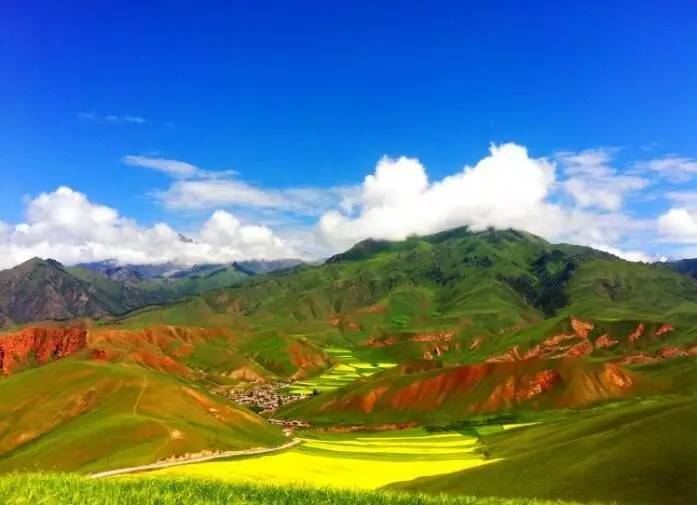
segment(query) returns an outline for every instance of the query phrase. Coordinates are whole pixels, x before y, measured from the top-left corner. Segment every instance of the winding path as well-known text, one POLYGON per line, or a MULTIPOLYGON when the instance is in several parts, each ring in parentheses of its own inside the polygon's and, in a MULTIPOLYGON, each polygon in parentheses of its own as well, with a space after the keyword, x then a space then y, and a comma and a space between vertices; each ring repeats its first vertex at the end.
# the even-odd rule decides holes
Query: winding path
POLYGON ((185 459, 168 462, 156 463, 112 470, 91 474, 91 478, 97 479, 126 474, 144 472, 178 466, 204 462, 240 456, 252 456, 277 452, 291 448, 302 443, 302 440, 297 438, 280 446, 271 448, 261 448, 236 451, 229 451, 206 456, 202 456, 189 459, 185 459))
POLYGON ((133 415, 136 416, 137 414, 137 409, 139 405, 146 388, 148 384, 148 380, 145 376, 144 379, 143 385, 139 394, 133 406, 133 415))

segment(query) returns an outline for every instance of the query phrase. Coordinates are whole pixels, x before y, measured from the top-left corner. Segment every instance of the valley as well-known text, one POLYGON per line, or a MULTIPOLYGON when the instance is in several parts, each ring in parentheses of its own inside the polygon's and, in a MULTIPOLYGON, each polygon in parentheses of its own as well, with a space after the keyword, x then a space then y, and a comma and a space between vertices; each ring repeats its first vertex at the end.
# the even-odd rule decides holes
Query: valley
MULTIPOLYGON (((664 265, 631 263, 590 248, 552 243, 515 229, 472 232, 463 228, 398 242, 365 241, 323 263, 245 275, 224 287, 212 285, 198 293, 153 305, 146 301, 129 311, 92 310, 109 283, 144 274, 123 272, 79 274, 42 259, 20 267, 23 277, 37 282, 8 284, 4 296, 14 322, 0 332, 0 488, 20 494, 21 472, 49 472, 40 479, 60 497, 67 485, 86 492, 93 487, 138 495, 145 489, 201 490, 214 496, 226 489, 271 501, 279 484, 289 493, 307 493, 310 500, 373 500, 377 503, 540 503, 544 500, 568 500, 582 503, 681 504, 697 496, 690 477, 697 456, 690 426, 697 394, 697 280, 664 265), (170 462, 177 466, 93 482, 90 474, 170 462), (17 314, 35 315, 36 319, 18 325, 17 314), (42 305, 42 293, 51 292, 49 306, 42 305)), ((17 270, 0 277, 16 279, 17 270)))

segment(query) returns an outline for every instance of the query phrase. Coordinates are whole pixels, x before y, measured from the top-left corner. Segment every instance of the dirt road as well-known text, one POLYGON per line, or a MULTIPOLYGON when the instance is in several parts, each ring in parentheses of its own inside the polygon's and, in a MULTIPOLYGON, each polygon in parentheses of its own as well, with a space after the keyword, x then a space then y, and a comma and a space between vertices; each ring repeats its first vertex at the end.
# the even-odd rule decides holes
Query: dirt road
POLYGON ((156 463, 112 470, 91 474, 90 477, 96 479, 132 473, 144 472, 178 466, 229 458, 233 457, 258 455, 282 451, 298 445, 303 441, 299 439, 295 439, 281 446, 270 448, 261 448, 236 451, 229 451, 215 454, 168 462, 156 463))

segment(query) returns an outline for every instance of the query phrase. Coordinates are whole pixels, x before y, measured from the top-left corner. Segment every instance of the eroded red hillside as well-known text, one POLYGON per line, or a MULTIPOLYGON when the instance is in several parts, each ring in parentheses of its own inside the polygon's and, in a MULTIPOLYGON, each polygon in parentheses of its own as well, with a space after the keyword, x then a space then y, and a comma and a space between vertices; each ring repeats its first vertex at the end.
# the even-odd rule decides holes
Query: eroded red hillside
POLYGON ((455 419, 465 416, 524 408, 538 409, 583 407, 605 400, 627 397, 650 390, 652 386, 639 375, 631 373, 612 363, 596 363, 580 358, 562 358, 558 359, 535 359, 501 362, 493 362, 436 369, 405 375, 399 373, 387 372, 365 384, 326 395, 289 409, 286 415, 313 420, 333 420, 365 418, 372 421, 388 422, 427 421, 446 418, 455 419))
MULTIPOLYGON (((647 353, 638 353, 634 352, 638 347, 655 345, 662 342, 675 329, 672 324, 636 322, 628 332, 622 332, 622 327, 616 328, 607 328, 590 321, 577 318, 569 318, 567 330, 549 335, 539 343, 527 348, 516 345, 502 353, 497 354, 487 359, 488 362, 505 362, 545 358, 579 357, 593 354, 597 351, 603 351, 603 356, 607 356, 607 353, 618 354, 628 359, 620 362, 624 364, 633 362, 630 358, 634 356, 643 356, 647 353)), ((687 354, 674 352, 673 357, 687 354)), ((639 362, 643 358, 637 358, 634 362, 639 362)), ((671 357, 667 355, 661 358, 671 357)))
POLYGON ((33 364, 43 365, 52 360, 61 358, 73 354, 86 346, 87 330, 80 328, 67 328, 55 327, 53 328, 26 328, 20 331, 0 336, 0 370, 6 375, 33 364))

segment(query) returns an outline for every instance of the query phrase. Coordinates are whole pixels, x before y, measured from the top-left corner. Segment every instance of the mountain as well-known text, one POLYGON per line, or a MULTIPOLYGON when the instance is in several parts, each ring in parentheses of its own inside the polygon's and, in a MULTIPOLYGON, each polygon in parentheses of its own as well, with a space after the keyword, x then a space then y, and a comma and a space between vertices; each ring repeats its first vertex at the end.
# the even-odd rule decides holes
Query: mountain
POLYGON ((114 260, 105 260, 105 261, 85 263, 74 265, 78 268, 98 273, 112 280, 122 282, 138 282, 155 277, 164 275, 168 272, 178 270, 177 266, 172 263, 168 263, 156 265, 121 265, 114 260))
POLYGON ((514 230, 487 230, 480 232, 458 229, 424 237, 413 237, 401 242, 366 241, 318 266, 279 272, 269 276, 253 277, 239 287, 217 290, 165 307, 134 313, 119 321, 124 327, 169 324, 190 324, 230 327, 259 339, 299 336, 321 348, 346 348, 361 363, 406 365, 416 360, 440 363, 436 369, 403 376, 393 371, 367 378, 360 378, 338 390, 292 406, 281 414, 315 422, 449 422, 459 417, 510 409, 525 410, 587 406, 612 399, 623 399, 659 390, 682 391, 670 378, 661 379, 663 390, 641 374, 632 374, 632 367, 697 355, 697 281, 660 266, 629 262, 591 248, 548 242, 536 236, 514 230), (539 387, 537 374, 552 378, 549 391, 527 398, 525 391, 539 387), (496 392, 501 388, 522 391, 523 400, 505 401, 496 392), (394 406, 405 396, 412 407, 402 411, 394 406), (438 396, 440 403, 427 402, 429 394, 438 396), (446 389, 428 389, 442 381, 446 389), (478 379, 470 384, 465 379, 470 374, 478 379))
POLYGON ((86 263, 71 267, 66 267, 55 261, 35 258, 16 267, 0 272, 0 327, 4 327, 36 321, 53 320, 65 320, 83 317, 94 319, 120 315, 145 306, 165 304, 188 296, 199 295, 207 291, 238 285, 246 280, 250 275, 275 271, 300 264, 299 260, 258 261, 246 262, 244 268, 235 263, 222 265, 202 265, 186 268, 178 268, 174 264, 152 265, 120 265, 113 261, 86 263))
POLYGON ((692 277, 697 279, 697 258, 692 259, 684 259, 668 262, 662 263, 661 265, 672 269, 678 272, 692 277))
MULTIPOLYGON (((697 392, 694 362, 697 351, 697 280, 665 266, 633 263, 587 247, 553 243, 517 230, 473 231, 463 228, 401 241, 365 241, 319 265, 300 265, 260 275, 245 274, 241 265, 204 265, 141 280, 122 282, 83 268, 68 269, 48 260, 28 265, 2 293, 25 293, 21 306, 57 300, 57 307, 83 300, 70 314, 118 314, 93 324, 68 322, 38 325, 0 334, 0 397, 32 400, 3 402, 0 417, 19 421, 0 429, 0 471, 30 467, 53 468, 56 443, 66 457, 59 467, 83 472, 107 467, 112 453, 123 466, 219 447, 273 446, 279 431, 236 402, 247 403, 278 418, 309 422, 325 430, 422 425, 423 429, 476 431, 490 419, 507 419, 497 424, 538 423, 518 439, 505 433, 481 437, 482 448, 493 460, 469 473, 402 484, 409 489, 493 494, 495 464, 506 470, 504 495, 559 498, 567 492, 582 499, 589 488, 564 477, 564 471, 579 471, 589 483, 596 475, 599 488, 590 498, 622 501, 605 476, 607 460, 647 478, 653 468, 669 471, 671 461, 695 460, 689 422, 697 392), (118 446, 98 454, 85 433, 116 441, 118 446), (545 489, 524 483, 527 468, 539 484, 547 471, 556 484, 545 489), (538 470, 533 463, 540 458, 546 463, 538 470), (614 439, 615 427, 624 436, 614 439)), ((651 486, 635 486, 649 502, 659 503, 655 478, 651 486)), ((38 316, 27 310, 14 318, 38 316)))
POLYGON ((239 261, 227 264, 202 264, 189 267, 183 267, 172 262, 151 265, 121 264, 114 260, 109 260, 77 264, 75 267, 80 269, 98 273, 112 280, 123 282, 138 282, 159 277, 176 278, 203 276, 223 270, 231 269, 247 275, 255 275, 269 273, 290 268, 303 264, 303 260, 295 259, 281 259, 279 260, 253 260, 239 261))
POLYGON ((564 330, 574 318, 586 320, 599 331, 609 325, 627 334, 639 324, 672 324, 671 338, 681 337, 697 320, 697 283, 694 279, 658 266, 630 262, 590 248, 563 244, 551 244, 538 237, 513 230, 488 230, 481 232, 459 229, 425 237, 414 237, 402 242, 367 241, 319 266, 308 266, 249 279, 238 287, 209 292, 158 311, 136 314, 124 323, 154 321, 166 324, 168 320, 185 321, 194 313, 198 324, 238 324, 244 320, 259 328, 290 334, 298 332, 323 345, 350 344, 363 354, 381 355, 399 362, 435 353, 456 361, 478 361, 516 347, 527 350, 557 330, 564 330), (452 333, 447 342, 432 342, 417 334, 442 331, 452 333))
POLYGON ((290 259, 268 260, 258 260, 238 261, 234 263, 239 269, 252 275, 259 274, 264 274, 283 270, 299 266, 304 264, 303 260, 288 258, 290 259))
POLYGON ((11 269, 0 271, 0 325, 7 326, 31 321, 72 319, 81 317, 98 318, 120 311, 121 307, 110 298, 108 294, 71 274, 59 262, 34 258, 11 269))

